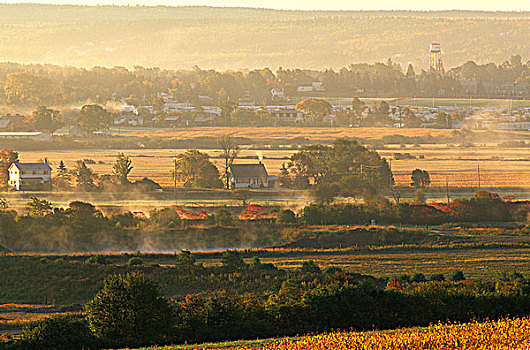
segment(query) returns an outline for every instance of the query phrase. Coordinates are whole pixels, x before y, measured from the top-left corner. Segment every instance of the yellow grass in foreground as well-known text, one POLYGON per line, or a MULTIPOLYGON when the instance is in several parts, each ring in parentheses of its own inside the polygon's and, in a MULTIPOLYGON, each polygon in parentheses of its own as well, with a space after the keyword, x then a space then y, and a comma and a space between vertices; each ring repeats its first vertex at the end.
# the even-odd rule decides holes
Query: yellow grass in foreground
POLYGON ((476 350, 483 349, 511 350, 516 349, 530 349, 530 319, 524 318, 522 319, 508 319, 492 322, 472 323, 453 325, 435 325, 428 328, 413 328, 381 332, 337 333, 329 333, 292 339, 284 338, 260 344, 253 344, 231 347, 230 349, 294 350, 320 349, 379 349, 383 350, 402 349, 431 349, 435 350, 456 349, 476 350))

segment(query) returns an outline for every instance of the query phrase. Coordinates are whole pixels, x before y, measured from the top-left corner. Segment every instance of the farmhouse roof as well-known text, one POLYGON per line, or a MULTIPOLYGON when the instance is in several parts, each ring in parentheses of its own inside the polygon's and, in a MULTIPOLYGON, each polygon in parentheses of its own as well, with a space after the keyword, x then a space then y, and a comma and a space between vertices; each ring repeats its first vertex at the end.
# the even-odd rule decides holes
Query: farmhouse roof
POLYGON ((42 171, 46 170, 50 171, 52 170, 48 163, 14 163, 10 166, 12 167, 16 167, 21 171, 42 171))
POLYGON ((265 166, 261 163, 257 164, 232 164, 230 167, 230 172, 234 178, 260 178, 268 176, 265 166))

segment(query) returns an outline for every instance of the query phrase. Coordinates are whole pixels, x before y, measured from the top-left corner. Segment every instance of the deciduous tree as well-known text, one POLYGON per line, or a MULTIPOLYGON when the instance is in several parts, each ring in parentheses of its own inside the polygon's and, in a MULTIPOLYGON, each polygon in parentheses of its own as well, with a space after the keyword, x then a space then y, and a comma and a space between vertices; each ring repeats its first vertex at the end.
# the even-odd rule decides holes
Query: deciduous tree
POLYGON ((93 299, 85 305, 86 319, 92 332, 98 337, 110 341, 115 344, 132 346, 158 342, 162 343, 166 342, 170 334, 173 322, 173 312, 169 304, 160 291, 159 285, 154 281, 140 274, 133 273, 125 275, 111 275, 104 281, 104 286, 93 299))
POLYGON ((50 109, 45 106, 39 106, 31 115, 28 120, 29 124, 33 126, 33 128, 39 131, 46 131, 52 133, 52 134, 58 129, 64 125, 60 112, 57 110, 50 109))
POLYGON ((176 157, 176 174, 177 180, 183 182, 185 187, 222 188, 222 182, 217 168, 209 159, 208 155, 197 150, 189 150, 184 153, 180 154, 176 157))
POLYGON ((239 153, 240 148, 237 144, 235 139, 231 136, 227 135, 223 135, 218 140, 219 146, 221 150, 221 156, 224 160, 224 173, 225 183, 226 189, 229 189, 229 168, 239 153))
POLYGON ((104 108, 97 104, 92 104, 83 106, 79 114, 78 119, 78 124, 85 129, 90 132, 98 130, 105 129, 109 127, 111 123, 111 115, 104 108))

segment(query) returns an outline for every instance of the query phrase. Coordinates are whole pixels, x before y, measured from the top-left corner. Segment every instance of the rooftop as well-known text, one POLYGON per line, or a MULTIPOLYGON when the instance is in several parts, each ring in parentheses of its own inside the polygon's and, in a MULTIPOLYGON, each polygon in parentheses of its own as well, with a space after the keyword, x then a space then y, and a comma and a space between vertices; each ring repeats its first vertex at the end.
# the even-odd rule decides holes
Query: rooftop
POLYGON ((52 170, 48 163, 14 163, 11 165, 16 167, 21 171, 41 171, 46 170, 50 171, 52 170))
POLYGON ((262 163, 258 164, 232 164, 230 167, 230 171, 233 177, 238 178, 248 178, 252 177, 256 178, 269 177, 265 167, 262 163))

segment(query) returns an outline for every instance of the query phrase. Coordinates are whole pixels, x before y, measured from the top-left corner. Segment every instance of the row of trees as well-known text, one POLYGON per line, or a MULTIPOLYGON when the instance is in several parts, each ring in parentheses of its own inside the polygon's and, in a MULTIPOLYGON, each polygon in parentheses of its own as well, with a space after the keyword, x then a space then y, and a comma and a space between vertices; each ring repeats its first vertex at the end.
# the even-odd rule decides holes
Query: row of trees
POLYGON ((524 206, 505 201, 495 193, 480 191, 470 198, 456 199, 449 203, 413 204, 409 202, 379 204, 357 205, 350 204, 340 205, 313 204, 305 207, 299 212, 299 221, 308 224, 338 224, 345 225, 366 224, 372 221, 379 223, 396 224, 437 225, 450 222, 497 222, 520 221, 525 222, 530 209, 524 206))
MULTIPOLYGON (((430 282, 426 282, 424 274, 418 273, 412 277, 404 276, 390 280, 385 288, 378 286, 368 279, 360 280, 335 268, 323 273, 317 265, 310 261, 305 261, 303 267, 305 278, 297 280, 286 279, 278 290, 241 296, 229 293, 208 297, 190 294, 183 300, 169 300, 164 297, 155 281, 141 274, 111 275, 106 278, 103 288, 84 306, 84 319, 77 320, 61 317, 34 322, 25 327, 22 337, 0 342, 1 349, 53 348, 58 349, 86 349, 178 343, 194 343, 274 337, 339 329, 365 330, 417 326, 422 326, 441 321, 464 322, 475 319, 523 316, 530 311, 530 280, 517 273, 505 274, 495 281, 466 281, 461 270, 453 273, 452 282, 443 282, 443 274, 433 275, 430 282)), ((234 272, 249 268, 237 254, 223 254, 224 263, 229 260, 234 272)), ((179 254, 177 266, 184 268, 194 265, 192 255, 187 252, 179 254)), ((258 259, 251 263, 252 268, 258 268, 261 264, 258 259)))
POLYGON ((442 77, 436 73, 423 71, 418 75, 410 64, 405 71, 400 65, 389 60, 385 63, 365 64, 353 64, 335 71, 331 69, 319 71, 280 68, 274 73, 268 68, 253 70, 247 73, 236 71, 221 72, 213 70, 202 70, 196 66, 190 71, 175 71, 137 67, 131 70, 122 67, 110 68, 96 67, 88 70, 65 67, 32 65, 4 64, 0 65, 0 83, 4 85, 0 99, 9 104, 22 105, 35 105, 44 104, 62 105, 80 103, 90 100, 99 103, 105 103, 114 100, 122 100, 137 106, 151 104, 159 92, 170 92, 180 101, 189 101, 196 104, 201 104, 200 96, 208 96, 216 102, 250 99, 262 105, 271 102, 270 89, 276 86, 284 87, 288 96, 297 96, 297 85, 319 81, 323 83, 327 93, 335 96, 355 93, 364 96, 437 96, 442 90, 444 95, 468 97, 469 93, 460 84, 462 78, 477 81, 480 95, 486 94, 481 83, 488 82, 504 83, 527 82, 530 77, 530 66, 523 62, 520 55, 514 55, 501 65, 489 64, 479 65, 471 61, 450 70, 442 77))

